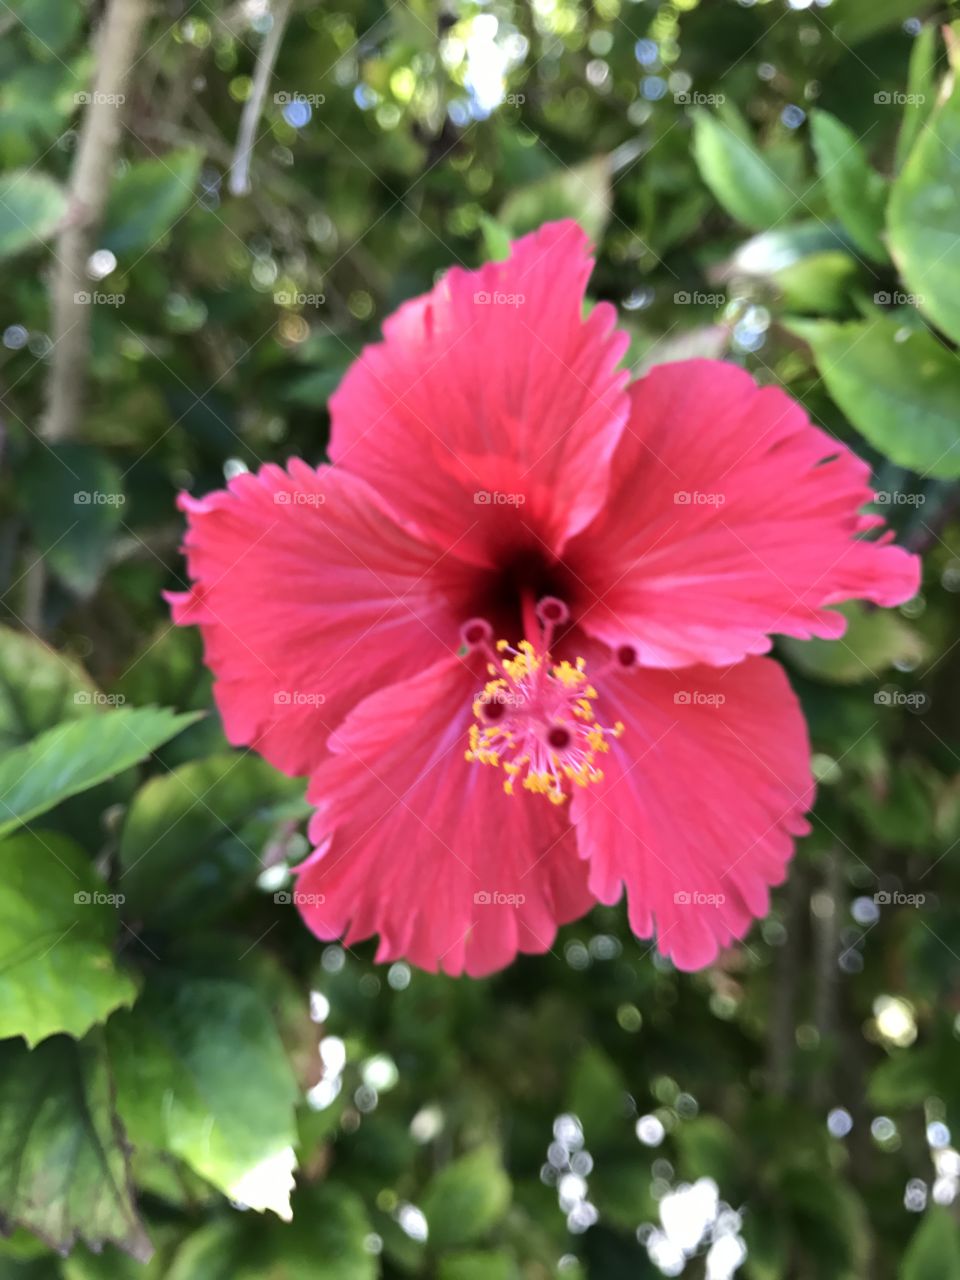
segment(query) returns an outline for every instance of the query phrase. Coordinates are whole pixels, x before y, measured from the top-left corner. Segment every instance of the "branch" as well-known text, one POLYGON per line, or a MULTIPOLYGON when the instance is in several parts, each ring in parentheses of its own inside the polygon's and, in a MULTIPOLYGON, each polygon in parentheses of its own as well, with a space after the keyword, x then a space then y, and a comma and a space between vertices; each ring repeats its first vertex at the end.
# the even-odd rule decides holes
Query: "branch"
POLYGON ((266 94, 274 69, 292 6, 292 0, 277 0, 272 9, 272 24, 263 44, 262 51, 258 57, 251 90, 242 112, 234 156, 228 181, 228 188, 232 195, 248 195, 251 189, 250 178, 250 166, 256 131, 261 115, 266 94))
POLYGON ((132 66, 147 13, 147 0, 109 0, 98 35, 94 87, 83 115, 69 186, 67 214, 54 247, 54 267, 51 287, 53 345, 45 416, 39 432, 47 442, 61 441, 75 434, 85 389, 90 343, 90 308, 75 297, 86 289, 86 264, 103 218, 120 134, 124 86, 132 66))
POLYGON ((820 1036, 821 1051, 825 1051, 826 1061, 814 1082, 813 1093, 815 1102, 822 1105, 832 1097, 831 1085, 837 1054, 840 940, 841 921, 844 904, 843 866, 839 848, 831 848, 826 856, 824 884, 815 896, 814 965, 814 985, 813 1018, 820 1036))
POLYGON ((803 965, 803 934, 807 904, 806 869, 795 861, 785 893, 784 903, 786 936, 779 950, 771 995, 772 1005, 768 1018, 767 1070, 770 1090, 775 1097, 787 1097, 792 1085, 794 1052, 796 1043, 796 1009, 800 975, 803 965))

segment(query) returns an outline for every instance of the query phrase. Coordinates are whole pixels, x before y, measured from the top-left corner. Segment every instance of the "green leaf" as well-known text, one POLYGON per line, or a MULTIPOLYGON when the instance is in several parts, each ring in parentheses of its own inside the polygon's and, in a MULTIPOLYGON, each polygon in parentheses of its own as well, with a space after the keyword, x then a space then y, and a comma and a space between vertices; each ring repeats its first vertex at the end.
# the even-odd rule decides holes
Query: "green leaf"
POLYGON ((376 1257, 366 1245, 372 1227, 362 1201, 352 1190, 326 1179, 322 1184, 299 1189, 294 1201, 294 1221, 288 1225, 269 1220, 261 1222, 234 1215, 223 1221, 212 1221, 189 1236, 178 1249, 164 1280, 375 1280, 380 1273, 376 1257))
POLYGON ((782 295, 784 305, 787 309, 801 313, 843 314, 848 312, 852 285, 858 273, 858 263, 845 252, 825 252, 810 255, 797 262, 784 267, 775 275, 774 280, 782 295))
POLYGON ((47 564, 61 581, 81 599, 88 598, 95 592, 107 563, 113 536, 120 524, 125 497, 120 469, 101 452, 82 445, 67 444, 51 446, 34 453, 20 475, 22 507, 38 547, 47 564))
POLYGON ((685 1176, 692 1180, 705 1176, 711 1177, 732 1196, 741 1175, 743 1163, 735 1131, 719 1116, 704 1114, 682 1122, 677 1128, 674 1137, 682 1162, 681 1166, 685 1176))
POLYGON ((63 720, 93 714, 100 696, 90 677, 79 664, 30 635, 0 626, 0 752, 26 741, 63 720))
POLYGON ((850 304, 851 286, 859 271, 852 243, 842 229, 817 220, 803 222, 754 236, 738 249, 724 273, 725 277, 741 273, 771 281, 781 293, 787 309, 803 313, 848 313, 850 304))
POLYGON ((825 1169, 794 1167, 785 1171, 780 1182, 778 1200, 788 1205, 794 1221, 795 1244, 802 1242, 803 1250, 811 1265, 811 1273, 819 1280, 858 1280, 868 1274, 867 1262, 870 1252, 870 1233, 866 1209, 855 1189, 825 1169))
POLYGON ((949 100, 939 105, 918 138, 893 186, 888 212, 888 231, 891 251, 907 291, 916 295, 916 306, 955 342, 960 342, 960 239, 956 212, 960 203, 960 87, 955 86, 949 100))
POLYGON ((31 1051, 18 1039, 0 1042, 0 1222, 6 1231, 19 1224, 42 1238, 52 1247, 66 1252, 79 1237, 96 1249, 106 1242, 114 1243, 144 1262, 153 1252, 133 1202, 124 1134, 113 1104, 111 1080, 100 1033, 77 1043, 65 1036, 52 1037, 31 1051))
POLYGON ((50 237, 63 217, 67 202, 65 191, 54 180, 45 174, 29 170, 19 170, 0 175, 0 258, 12 255, 28 248, 34 248, 50 237))
POLYGON ((619 1070, 603 1050, 589 1045, 578 1057, 572 1073, 569 1096, 569 1110, 575 1114, 582 1125, 586 1145, 594 1151, 598 1145, 621 1136, 628 1127, 626 1107, 627 1092, 619 1070))
POLYGON ((294 1220, 292 1224, 268 1223, 230 1280, 265 1280, 280 1259, 277 1275, 285 1280, 375 1280, 381 1272, 377 1260, 366 1244, 372 1227, 363 1202, 353 1190, 328 1180, 317 1186, 305 1187, 294 1200, 294 1220))
POLYGON ((938 51, 936 24, 926 23, 915 39, 910 57, 907 86, 907 101, 904 108, 896 149, 896 169, 901 169, 923 127, 933 110, 936 99, 936 88, 935 79, 938 51))
POLYGON ((871 319, 842 324, 825 321, 790 321, 786 326, 811 346, 818 369, 833 399, 864 437, 894 463, 926 475, 948 478, 960 476, 960 362, 927 332, 902 325, 895 316, 877 313, 871 319))
POLYGON ((438 1280, 516 1280, 519 1274, 515 1260, 511 1254, 503 1251, 474 1251, 449 1254, 439 1259, 438 1280))
POLYGON ((826 224, 818 220, 806 220, 789 226, 764 232, 749 239, 733 255, 731 266, 734 271, 754 276, 776 278, 779 272, 812 257, 849 251, 850 245, 841 228, 826 224))
POLYGON ((609 221, 612 209, 611 163, 609 156, 599 155, 573 166, 562 168, 537 181, 514 189, 501 206, 496 220, 512 235, 520 235, 537 228, 544 222, 569 217, 577 220, 592 240, 598 240, 609 221))
POLYGON ((249 754, 227 753, 187 764, 149 780, 135 795, 127 814, 120 842, 121 888, 127 896, 132 914, 154 920, 207 916, 219 911, 245 890, 263 865, 261 856, 265 844, 280 820, 306 816, 302 781, 287 778, 258 757, 249 754))
POLYGON ((928 1209, 913 1235, 904 1255, 898 1274, 899 1280, 960 1280, 960 1229, 947 1209, 939 1206, 934 1206, 928 1209))
POLYGON ((166 154, 162 158, 139 161, 131 165, 114 183, 107 206, 104 228, 99 238, 100 245, 111 250, 117 255, 141 253, 153 247, 192 204, 203 154, 198 148, 188 147, 166 154))
POLYGON ((858 43, 871 37, 889 27, 900 24, 917 12, 916 0, 836 0, 831 9, 832 24, 838 39, 848 45, 858 43))
POLYGON ((738 222, 757 230, 767 228, 792 214, 798 217, 804 212, 802 204, 753 144, 745 140, 740 132, 706 110, 698 109, 693 113, 694 123, 693 153, 702 178, 724 209, 738 222))
POLYGON ((0 875, 4 887, 0 897, 0 1038, 22 1035, 30 1046, 60 1031, 79 1038, 121 1005, 132 1005, 137 993, 132 977, 116 967, 111 949, 119 920, 112 897, 79 847, 58 834, 23 832, 0 843, 0 875))
POLYGON ((486 214, 482 214, 480 218, 480 226, 485 260, 491 261, 503 261, 509 257, 511 240, 509 229, 496 219, 486 214))
POLYGON ((259 1211, 270 1209, 282 1217, 290 1218, 289 1196, 293 1186, 296 1083, 267 1006, 254 991, 234 981, 165 974, 151 981, 132 1011, 115 1014, 107 1028, 120 1108, 133 1140, 176 1155, 225 1194, 259 1211))
POLYGON ((925 656, 926 648, 919 634, 899 615, 889 610, 869 610, 859 602, 850 602, 837 608, 849 621, 843 637, 833 640, 815 638, 805 641, 784 636, 779 643, 793 666, 811 677, 828 683, 847 684, 878 678, 893 665, 903 664, 906 670, 916 665, 925 656))
POLYGON ((141 760, 200 717, 202 713, 178 715, 168 709, 152 708, 121 709, 69 721, 46 731, 26 745, 13 749, 0 758, 0 837, 67 799, 113 776, 141 760))
POLYGON ((173 1258, 165 1280, 237 1280, 239 1269, 244 1259, 246 1241, 241 1223, 231 1219, 210 1221, 186 1237, 173 1258))
POLYGON ((442 1249, 474 1242, 486 1234, 506 1212, 511 1198, 511 1183, 502 1166, 498 1152, 493 1147, 482 1147, 454 1161, 439 1171, 427 1187, 420 1204, 429 1224, 429 1239, 432 1247, 442 1249))
POLYGON ((9 7, 20 19, 32 38, 38 45, 41 56, 52 57, 63 51, 75 37, 83 17, 83 10, 71 0, 11 0, 9 7))
POLYGON ((811 112, 811 132, 820 175, 834 213, 863 253, 877 262, 886 262, 887 254, 881 237, 888 184, 871 166, 855 134, 836 117, 822 110, 811 112))

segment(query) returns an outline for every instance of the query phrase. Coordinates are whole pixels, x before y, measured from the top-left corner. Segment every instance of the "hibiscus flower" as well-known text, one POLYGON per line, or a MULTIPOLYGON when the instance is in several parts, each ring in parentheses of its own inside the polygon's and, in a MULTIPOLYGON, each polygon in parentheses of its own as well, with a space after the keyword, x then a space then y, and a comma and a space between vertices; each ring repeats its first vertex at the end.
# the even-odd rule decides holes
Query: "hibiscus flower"
POLYGON ((551 946, 558 926, 626 893, 630 927, 685 970, 703 967, 769 909, 769 887, 782 881, 812 798, 807 729, 783 669, 768 656, 772 635, 841 637, 846 622, 831 605, 857 597, 890 607, 915 594, 919 566, 861 509, 872 499, 867 465, 810 421, 798 403, 728 363, 696 360, 657 367, 631 385, 619 365, 628 344, 609 303, 585 306, 590 247, 576 223, 560 221, 516 242, 508 261, 449 271, 430 293, 404 304, 385 324, 383 341, 362 351, 331 401, 330 465, 268 465, 203 498, 182 496, 191 591, 172 597, 175 621, 199 625, 229 741, 252 746, 282 771, 309 776, 312 854, 297 872, 297 900, 306 923, 322 939, 379 937, 378 960, 404 958, 425 969, 481 975, 551 946))

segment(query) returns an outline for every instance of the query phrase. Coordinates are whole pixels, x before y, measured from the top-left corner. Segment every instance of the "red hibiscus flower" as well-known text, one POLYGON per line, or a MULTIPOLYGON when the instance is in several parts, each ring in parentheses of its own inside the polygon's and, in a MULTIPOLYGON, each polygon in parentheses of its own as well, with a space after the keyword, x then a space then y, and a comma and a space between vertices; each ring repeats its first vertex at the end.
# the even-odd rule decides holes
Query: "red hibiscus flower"
POLYGON ((805 722, 782 669, 766 656, 771 635, 838 637, 846 624, 832 604, 857 597, 892 606, 916 592, 919 565, 860 511, 871 498, 867 465, 809 421, 799 404, 729 364, 697 360, 659 367, 631 385, 617 366, 628 344, 608 303, 583 308, 591 261, 583 232, 563 221, 516 242, 509 261, 448 273, 430 293, 405 304, 384 324, 384 342, 364 349, 332 400, 331 465, 268 465, 201 499, 181 498, 190 521, 185 548, 193 589, 172 599, 177 623, 200 625, 228 738, 256 749, 283 771, 309 776, 314 852, 297 873, 302 915, 318 937, 352 942, 379 934, 378 958, 479 975, 551 946, 558 926, 626 892, 631 928, 685 970, 702 967, 768 909, 769 887, 781 881, 812 797, 805 722))

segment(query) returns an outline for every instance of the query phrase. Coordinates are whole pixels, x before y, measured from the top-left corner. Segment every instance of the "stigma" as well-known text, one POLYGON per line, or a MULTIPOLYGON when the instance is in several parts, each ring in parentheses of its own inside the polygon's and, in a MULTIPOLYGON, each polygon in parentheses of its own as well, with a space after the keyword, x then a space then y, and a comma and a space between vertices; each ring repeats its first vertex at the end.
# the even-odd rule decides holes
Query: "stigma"
POLYGON ((625 729, 622 723, 604 727, 597 718, 594 705, 598 695, 588 676, 584 659, 554 661, 549 650, 555 627, 564 620, 562 603, 551 598, 541 601, 536 613, 540 622, 539 645, 527 638, 514 647, 504 640, 493 643, 489 625, 480 619, 471 620, 461 632, 467 646, 487 653, 489 679, 473 703, 474 722, 469 729, 469 746, 464 755, 468 762, 500 768, 504 774, 504 791, 512 797, 519 789, 545 797, 556 806, 565 803, 575 787, 585 787, 604 778, 598 760, 610 750, 609 738, 619 738, 625 729))

